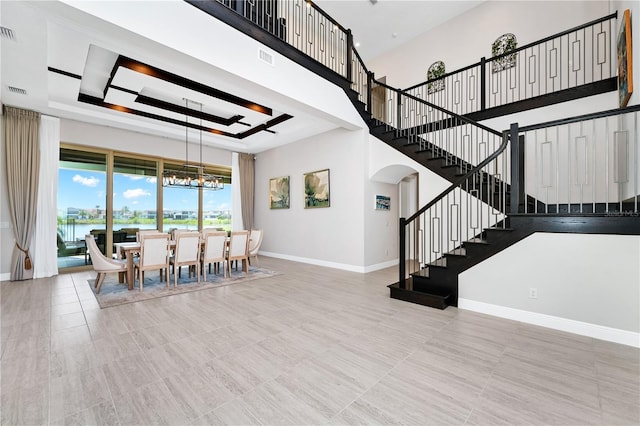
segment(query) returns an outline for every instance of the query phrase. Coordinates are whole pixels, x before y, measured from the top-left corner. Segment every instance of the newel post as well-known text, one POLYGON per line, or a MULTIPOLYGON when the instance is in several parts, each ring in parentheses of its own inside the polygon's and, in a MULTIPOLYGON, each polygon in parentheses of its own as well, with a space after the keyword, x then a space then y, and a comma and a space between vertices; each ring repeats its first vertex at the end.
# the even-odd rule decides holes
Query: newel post
POLYGON ((406 288, 405 282, 406 266, 406 231, 405 229, 406 225, 406 221, 404 217, 399 218, 399 233, 400 231, 399 240, 399 288, 404 289, 406 288))

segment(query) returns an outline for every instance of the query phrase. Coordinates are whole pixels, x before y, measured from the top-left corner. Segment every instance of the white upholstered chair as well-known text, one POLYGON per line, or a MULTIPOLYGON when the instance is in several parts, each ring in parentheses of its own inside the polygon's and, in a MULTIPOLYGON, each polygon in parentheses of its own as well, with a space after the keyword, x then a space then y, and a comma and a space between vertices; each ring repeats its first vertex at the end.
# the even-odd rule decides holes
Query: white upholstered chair
POLYGON ((160 270, 160 280, 162 281, 163 269, 166 274, 167 287, 169 287, 168 281, 169 261, 169 235, 165 233, 144 233, 139 235, 140 239, 140 256, 135 262, 135 267, 138 272, 139 286, 141 292, 143 290, 144 278, 144 271, 151 270, 160 270))
POLYGON ((107 273, 118 272, 120 281, 121 283, 127 270, 127 266, 125 261, 110 259, 104 256, 98 248, 93 235, 89 234, 85 236, 86 246, 91 256, 92 264, 94 269, 97 273, 94 286, 96 290, 96 293, 99 293, 102 284, 107 273))
POLYGON ((142 230, 137 231, 135 235, 136 235, 136 242, 140 242, 144 235, 151 234, 156 234, 161 232, 156 229, 140 229, 142 230))
POLYGON ((200 233, 196 231, 181 231, 175 233, 175 247, 174 254, 170 259, 170 264, 173 265, 174 281, 174 289, 177 285, 177 280, 180 268, 183 266, 194 266, 198 284, 200 284, 200 233), (177 267, 179 271, 175 271, 177 267))
POLYGON ((202 268, 204 281, 207 281, 206 272, 206 265, 209 264, 209 272, 211 272, 210 268, 212 263, 214 264, 214 275, 218 269, 219 271, 219 263, 222 262, 223 266, 223 276, 226 276, 226 271, 224 268, 224 263, 226 256, 227 242, 226 231, 208 230, 204 230, 203 235, 204 247, 202 255, 202 268))
POLYGON ((263 238, 263 230, 259 229, 252 229, 250 233, 249 250, 248 256, 249 260, 254 256, 256 260, 256 264, 259 265, 258 254, 263 238))
POLYGON ((249 235, 249 231, 244 230, 242 231, 233 231, 230 233, 229 246, 227 256, 227 268, 230 277, 231 275, 231 265, 232 261, 242 261, 243 269, 244 273, 248 273, 248 257, 249 235))

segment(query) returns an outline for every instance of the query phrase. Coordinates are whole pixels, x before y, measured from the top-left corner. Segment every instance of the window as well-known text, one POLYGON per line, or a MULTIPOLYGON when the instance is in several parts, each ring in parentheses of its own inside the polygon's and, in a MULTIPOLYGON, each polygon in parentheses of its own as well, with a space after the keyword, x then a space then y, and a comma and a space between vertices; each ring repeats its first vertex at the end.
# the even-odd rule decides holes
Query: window
POLYGON ((112 242, 119 242, 134 238, 136 229, 160 229, 166 233, 174 228, 199 230, 205 226, 231 230, 231 170, 227 167, 205 165, 205 173, 221 176, 224 183, 224 190, 209 190, 162 187, 158 180, 159 171, 165 168, 183 168, 179 165, 157 158, 143 157, 105 151, 101 152, 85 151, 82 147, 66 146, 60 149, 58 204, 58 242, 59 268, 85 265, 89 261, 83 239, 87 233, 93 234, 101 251, 110 255, 108 248, 112 242))
POLYGON ((119 156, 114 156, 113 179, 113 242, 120 242, 125 240, 127 236, 126 228, 158 229, 157 206, 157 161, 119 156))
POLYGON ((65 148, 61 148, 59 160, 59 177, 57 224, 57 232, 58 268, 64 268, 84 265, 86 249, 83 242, 86 234, 90 233, 95 235, 100 248, 104 251, 106 226, 106 220, 107 156, 103 153, 87 152, 65 148))

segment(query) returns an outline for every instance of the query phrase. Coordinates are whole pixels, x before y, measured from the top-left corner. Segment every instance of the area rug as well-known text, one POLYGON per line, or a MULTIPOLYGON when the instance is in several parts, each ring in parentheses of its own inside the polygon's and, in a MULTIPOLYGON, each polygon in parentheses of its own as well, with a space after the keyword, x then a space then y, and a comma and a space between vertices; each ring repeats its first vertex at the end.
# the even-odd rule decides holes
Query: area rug
POLYGON ((195 276, 188 277, 187 267, 183 267, 182 273, 178 280, 177 288, 173 288, 174 276, 170 275, 169 288, 166 287, 166 281, 159 282, 159 271, 150 271, 145 273, 143 292, 139 291, 139 284, 137 278, 133 290, 128 291, 126 283, 118 283, 117 274, 110 274, 106 276, 101 288, 100 293, 96 294, 94 286, 95 279, 86 280, 88 284, 93 291, 97 301, 101 308, 109 307, 190 292, 206 290, 231 285, 239 285, 244 282, 275 276, 280 273, 257 267, 250 266, 247 275, 239 268, 238 270, 232 269, 231 276, 225 278, 221 275, 207 274, 207 283, 202 280, 199 286, 195 276))

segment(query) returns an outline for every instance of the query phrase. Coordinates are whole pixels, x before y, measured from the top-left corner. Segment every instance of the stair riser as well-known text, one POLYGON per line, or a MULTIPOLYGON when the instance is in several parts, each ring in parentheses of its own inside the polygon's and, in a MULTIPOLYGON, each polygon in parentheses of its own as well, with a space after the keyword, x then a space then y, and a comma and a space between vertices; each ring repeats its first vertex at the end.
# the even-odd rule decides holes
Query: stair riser
POLYGON ((414 291, 394 288, 390 287, 390 297, 395 299, 418 304, 443 310, 448 306, 448 298, 438 297, 440 296, 414 291))

